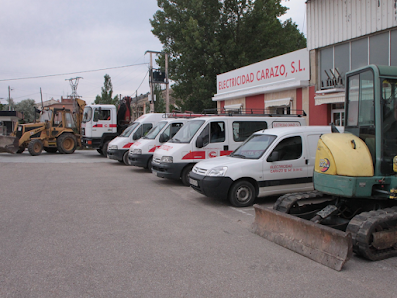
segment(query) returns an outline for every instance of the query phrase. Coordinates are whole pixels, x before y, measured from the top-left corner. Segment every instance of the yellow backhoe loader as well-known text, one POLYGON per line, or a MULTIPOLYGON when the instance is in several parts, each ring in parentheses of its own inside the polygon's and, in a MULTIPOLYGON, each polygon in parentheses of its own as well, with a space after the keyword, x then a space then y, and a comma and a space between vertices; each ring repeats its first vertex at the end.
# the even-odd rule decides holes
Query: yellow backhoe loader
POLYGON ((32 156, 41 155, 43 148, 46 152, 53 153, 58 152, 66 154, 71 154, 76 150, 77 146, 81 146, 81 137, 80 133, 83 109, 84 111, 85 101, 76 98, 74 112, 64 108, 45 108, 41 110, 39 122, 25 124, 18 124, 13 133, 9 136, 0 136, 0 152, 21 153, 27 148, 29 152, 32 156))
POLYGON ((256 233, 270 240, 338 271, 351 256, 353 252, 363 257, 374 261, 397 256, 397 82, 397 67, 369 65, 346 74, 345 123, 344 133, 339 133, 323 134, 318 142, 313 182, 315 191, 308 193, 294 193, 281 196, 271 209, 255 205, 255 219, 251 229, 256 233))

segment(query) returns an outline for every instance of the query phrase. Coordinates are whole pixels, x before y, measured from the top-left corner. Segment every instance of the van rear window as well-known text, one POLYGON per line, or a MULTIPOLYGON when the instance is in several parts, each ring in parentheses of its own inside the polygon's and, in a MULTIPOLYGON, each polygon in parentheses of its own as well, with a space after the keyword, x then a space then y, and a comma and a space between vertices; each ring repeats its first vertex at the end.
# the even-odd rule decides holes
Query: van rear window
POLYGON ((235 142, 242 142, 244 141, 251 135, 255 132, 261 130, 269 128, 266 121, 235 121, 232 126, 233 128, 233 138, 235 142))

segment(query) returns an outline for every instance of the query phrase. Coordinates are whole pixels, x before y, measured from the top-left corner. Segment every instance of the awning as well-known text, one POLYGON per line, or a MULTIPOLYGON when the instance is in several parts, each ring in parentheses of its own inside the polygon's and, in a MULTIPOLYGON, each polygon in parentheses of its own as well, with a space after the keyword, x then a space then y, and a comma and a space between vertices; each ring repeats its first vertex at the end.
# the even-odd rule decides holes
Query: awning
POLYGON ((241 109, 242 105, 240 102, 239 104, 237 104, 225 105, 224 108, 226 111, 229 110, 237 110, 241 109))
POLYGON ((281 98, 283 99, 270 100, 266 100, 265 103, 265 108, 273 107, 277 107, 290 106, 290 102, 292 101, 292 98, 281 98))
POLYGON ((340 92, 336 93, 323 95, 317 95, 314 97, 315 101, 315 105, 327 104, 338 103, 344 103, 345 101, 345 92, 340 92))

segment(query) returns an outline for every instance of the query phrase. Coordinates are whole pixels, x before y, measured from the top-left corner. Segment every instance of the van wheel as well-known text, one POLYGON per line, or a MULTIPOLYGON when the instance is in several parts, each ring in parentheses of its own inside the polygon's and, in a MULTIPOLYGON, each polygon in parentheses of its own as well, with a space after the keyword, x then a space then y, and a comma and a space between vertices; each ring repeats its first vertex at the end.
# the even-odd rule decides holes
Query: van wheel
POLYGON ((146 170, 147 168, 150 172, 152 168, 152 157, 151 157, 148 162, 146 168, 146 170))
POLYGON ((111 141, 106 141, 103 145, 101 149, 101 154, 105 157, 107 157, 108 146, 110 142, 111 141))
POLYGON ((256 196, 255 189, 253 185, 249 182, 245 180, 241 180, 234 183, 231 188, 229 194, 229 200, 232 205, 236 207, 244 207, 252 205, 254 203, 256 196))
POLYGON ((123 163, 126 165, 130 165, 129 162, 128 156, 129 152, 129 150, 128 150, 124 153, 123 158, 123 163))
POLYGON ((43 144, 41 140, 37 139, 30 141, 28 146, 28 150, 29 152, 32 156, 36 156, 41 154, 43 149, 43 144))
POLYGON ((182 172, 181 177, 181 178, 183 185, 188 186, 190 186, 189 179, 189 174, 191 171, 193 167, 193 165, 189 165, 185 167, 182 172))

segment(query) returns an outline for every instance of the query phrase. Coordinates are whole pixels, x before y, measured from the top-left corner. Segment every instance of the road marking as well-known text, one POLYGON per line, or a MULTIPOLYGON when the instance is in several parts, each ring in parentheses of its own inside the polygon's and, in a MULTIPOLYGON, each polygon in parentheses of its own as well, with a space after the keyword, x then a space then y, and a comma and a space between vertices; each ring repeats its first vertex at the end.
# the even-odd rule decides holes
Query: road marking
MULTIPOLYGON (((229 207, 232 209, 236 211, 250 216, 254 216, 254 215, 247 212, 241 209, 233 207, 229 207)), ((247 210, 255 210, 252 208, 248 208, 250 209, 244 209, 247 210)))

